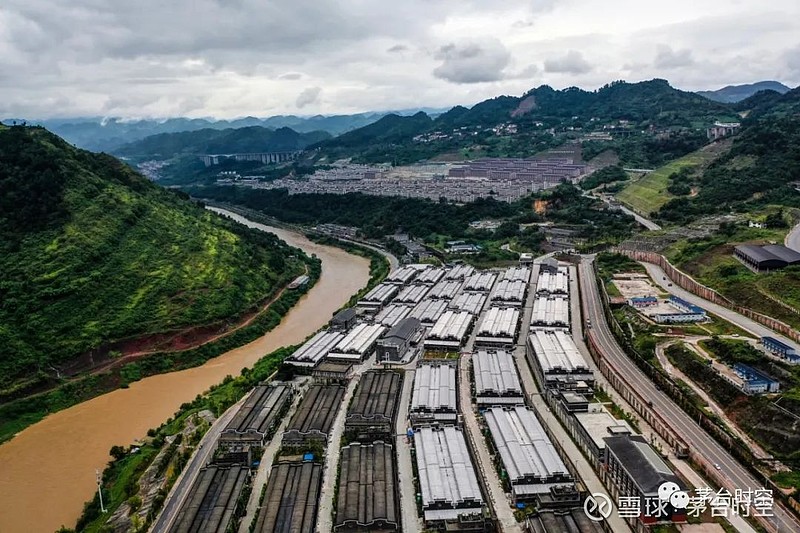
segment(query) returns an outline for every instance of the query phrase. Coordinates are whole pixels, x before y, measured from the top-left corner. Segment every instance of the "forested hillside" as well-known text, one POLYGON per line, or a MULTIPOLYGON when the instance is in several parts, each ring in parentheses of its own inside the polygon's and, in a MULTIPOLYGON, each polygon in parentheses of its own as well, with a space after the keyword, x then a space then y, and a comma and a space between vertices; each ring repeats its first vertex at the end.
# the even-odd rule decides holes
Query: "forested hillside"
POLYGON ((5 398, 23 394, 57 378, 69 376, 74 367, 84 365, 87 353, 100 354, 110 342, 212 323, 252 309, 303 269, 301 264, 287 257, 296 252, 270 234, 247 230, 210 213, 188 200, 185 195, 161 189, 110 156, 78 150, 42 128, 0 126, 0 293, 0 395, 5 398))

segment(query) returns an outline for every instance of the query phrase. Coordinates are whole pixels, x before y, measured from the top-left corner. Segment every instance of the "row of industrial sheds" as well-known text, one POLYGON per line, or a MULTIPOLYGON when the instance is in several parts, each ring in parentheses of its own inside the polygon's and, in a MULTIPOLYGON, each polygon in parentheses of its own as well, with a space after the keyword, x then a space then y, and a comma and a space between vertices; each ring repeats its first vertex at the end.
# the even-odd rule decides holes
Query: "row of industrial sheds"
POLYGON ((452 280, 465 280, 469 277, 475 272, 475 268, 470 265, 464 264, 457 264, 448 271, 445 276, 445 279, 452 280))
POLYGON ((489 271, 478 271, 469 276, 464 283, 464 290, 469 291, 487 292, 491 290, 497 278, 497 273, 489 271))
POLYGON ((578 349, 572 337, 567 332, 559 330, 550 331, 541 329, 535 329, 530 333, 527 343, 527 356, 538 382, 543 389, 559 389, 563 390, 580 389, 586 387, 594 387, 594 378, 592 370, 578 349))
POLYGON ((442 280, 447 272, 447 269, 440 267, 436 267, 432 268, 428 268, 421 271, 414 280, 414 283, 420 283, 430 285, 434 285, 442 280))
POLYGON ((438 423, 442 424, 451 423, 457 423, 458 417, 457 361, 454 360, 421 361, 415 372, 409 415, 412 425, 438 423))
POLYGON ((226 426, 219 438, 219 446, 229 452, 246 452, 250 446, 263 446, 272 435, 279 422, 281 416, 289 406, 294 394, 293 387, 285 383, 274 383, 267 385, 259 385, 252 390, 241 407, 226 426))
POLYGON ((283 445, 288 446, 305 446, 312 442, 320 442, 324 445, 328 442, 328 437, 337 413, 341 407, 345 392, 345 387, 338 385, 328 385, 314 384, 307 391, 285 431, 283 437, 283 445))
POLYGON ((504 347, 512 346, 516 343, 516 339, 519 328, 520 318, 520 310, 516 308, 511 308, 491 307, 485 314, 477 330, 477 334, 475 340, 476 345, 504 347))
POLYGON ((244 488, 251 475, 249 466, 240 464, 226 465, 220 465, 212 464, 201 469, 188 494, 178 510, 176 518, 170 529, 170 533, 192 533, 200 531, 204 532, 221 533, 227 532, 233 523, 235 510, 244 488))
POLYGON ((569 280, 568 267, 558 266, 556 272, 552 272, 548 270, 542 270, 539 275, 537 282, 536 293, 542 295, 569 294, 569 280))
POLYGON ((415 265, 408 265, 392 271, 385 279, 385 282, 394 284, 405 285, 411 282, 419 273, 423 266, 419 268, 415 265))
POLYGON ((480 350, 474 354, 472 358, 475 386, 475 395, 478 406, 524 404, 524 397, 515 363, 512 354, 503 350, 480 350))
POLYGON ((501 281, 521 281, 527 284, 530 280, 531 275, 531 271, 528 267, 522 266, 516 267, 511 267, 505 270, 501 275, 501 281))
POLYGON ((535 326, 568 328, 570 324, 569 301, 565 296, 538 296, 535 298, 531 318, 531 324, 535 326))
POLYGON ((382 438, 389 441, 394 434, 394 427, 399 404, 403 378, 403 373, 390 370, 370 370, 363 374, 347 411, 344 430, 358 439, 373 438, 382 438))
POLYGON ((315 529, 323 478, 323 465, 315 462, 286 462, 273 465, 267 482, 263 501, 253 529, 254 533, 311 533, 315 529))
POLYGON ((383 334, 387 328, 381 324, 376 324, 360 323, 347 333, 347 334, 331 351, 327 357, 333 359, 353 362, 357 363, 362 361, 372 353, 378 340, 383 334))
POLYGON ((527 292, 528 282, 519 280, 500 280, 497 284, 490 298, 493 303, 514 306, 523 306, 527 292))
POLYGON ((470 313, 476 316, 479 315, 486 301, 486 295, 482 293, 472 292, 474 293, 464 292, 455 297, 449 304, 449 308, 470 313))
POLYGON ((464 342, 474 323, 475 316, 465 311, 446 310, 438 319, 429 331, 424 343, 425 348, 431 350, 436 350, 449 352, 458 351, 464 342))
POLYGON ((395 303, 399 303, 415 305, 421 302, 426 296, 430 289, 427 285, 410 285, 403 288, 393 301, 395 303))
POLYGON ((376 314, 373 321, 388 327, 392 327, 407 317, 408 317, 411 312, 412 308, 406 305, 390 304, 376 314))
POLYGON ((459 280, 444 280, 434 285, 428 294, 428 298, 452 300, 458 293, 463 285, 463 282, 459 280))
POLYGON ((369 312, 376 312, 394 298, 395 295, 398 294, 400 288, 398 285, 389 283, 385 281, 374 287, 361 298, 357 303, 357 307, 369 312))
POLYGON ((792 265, 800 264, 800 253, 785 246, 781 245, 766 245, 762 246, 743 244, 735 247, 734 254, 737 258, 752 269, 761 272, 767 272, 773 270, 780 269, 792 265))

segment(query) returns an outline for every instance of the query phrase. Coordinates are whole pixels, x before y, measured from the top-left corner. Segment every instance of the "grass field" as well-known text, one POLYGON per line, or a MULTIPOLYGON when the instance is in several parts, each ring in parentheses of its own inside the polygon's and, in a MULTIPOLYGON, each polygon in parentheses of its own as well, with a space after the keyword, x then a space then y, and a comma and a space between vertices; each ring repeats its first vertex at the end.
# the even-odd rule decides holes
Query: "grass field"
POLYGON ((658 210, 671 199, 675 197, 666 190, 670 183, 670 176, 686 168, 700 169, 706 166, 730 146, 721 142, 704 147, 681 158, 675 160, 629 183, 617 195, 617 199, 642 215, 647 216, 658 210))

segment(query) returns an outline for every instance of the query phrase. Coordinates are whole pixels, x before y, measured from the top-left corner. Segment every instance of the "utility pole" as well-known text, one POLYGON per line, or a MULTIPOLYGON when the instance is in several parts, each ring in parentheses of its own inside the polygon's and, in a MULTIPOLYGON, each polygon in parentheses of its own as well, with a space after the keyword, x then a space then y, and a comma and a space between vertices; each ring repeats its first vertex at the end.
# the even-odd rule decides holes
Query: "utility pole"
POLYGON ((104 507, 102 493, 102 478, 100 473, 98 469, 96 469, 96 479, 100 504, 101 512, 105 514, 106 510, 104 507))

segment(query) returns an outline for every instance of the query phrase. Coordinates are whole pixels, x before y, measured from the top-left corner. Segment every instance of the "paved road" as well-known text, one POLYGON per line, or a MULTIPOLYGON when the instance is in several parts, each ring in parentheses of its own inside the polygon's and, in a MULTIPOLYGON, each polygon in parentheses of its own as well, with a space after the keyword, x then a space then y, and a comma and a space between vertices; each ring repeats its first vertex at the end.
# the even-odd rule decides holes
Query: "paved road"
POLYGON ((660 230, 663 228, 654 222, 638 214, 632 210, 620 204, 620 210, 627 214, 633 216, 637 222, 648 230, 655 231, 660 230))
MULTIPOLYGON (((580 266, 581 292, 588 318, 592 320, 593 327, 587 332, 600 347, 604 359, 624 377, 645 401, 651 401, 655 412, 660 413, 676 434, 681 435, 692 451, 708 464, 719 464, 720 470, 716 482, 733 492, 737 489, 759 488, 764 485, 756 479, 666 395, 657 389, 647 376, 631 361, 618 344, 607 324, 590 259, 584 259, 580 266)), ((775 516, 764 520, 775 531, 786 533, 800 531, 800 520, 776 503, 773 511, 775 516)))
POLYGON ((412 391, 417 358, 405 368, 404 380, 396 422, 396 439, 398 466, 398 475, 401 509, 402 531, 409 533, 419 533, 424 529, 424 525, 418 513, 415 498, 415 492, 413 476, 413 467, 410 446, 406 434, 408 427, 408 414, 412 391))
POLYGON ((792 228, 785 238, 784 242, 785 246, 794 250, 800 252, 800 223, 792 228))
POLYGON ((734 311, 704 299, 672 283, 663 270, 658 265, 642 262, 651 278, 666 291, 699 306, 716 315, 736 325, 757 337, 770 336, 790 345, 800 351, 800 347, 796 343, 774 331, 734 311))
POLYGON ((190 493, 190 489, 194 483, 200 470, 209 463, 209 459, 215 448, 218 437, 222 431, 244 403, 244 402, 252 391, 238 402, 225 411, 214 423, 201 440, 197 449, 176 481, 168 495, 162 510, 151 529, 151 533, 162 533, 168 531, 173 523, 183 502, 190 493))

